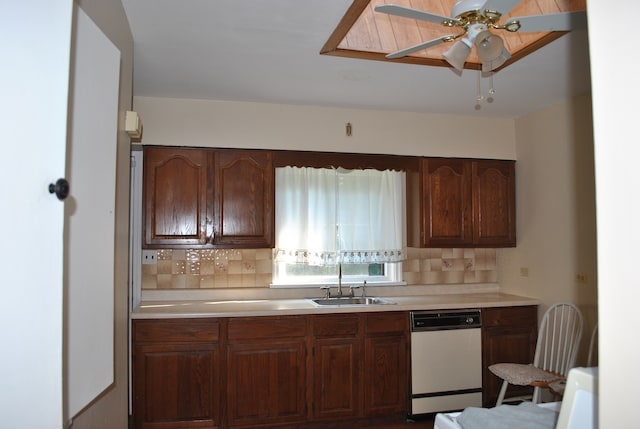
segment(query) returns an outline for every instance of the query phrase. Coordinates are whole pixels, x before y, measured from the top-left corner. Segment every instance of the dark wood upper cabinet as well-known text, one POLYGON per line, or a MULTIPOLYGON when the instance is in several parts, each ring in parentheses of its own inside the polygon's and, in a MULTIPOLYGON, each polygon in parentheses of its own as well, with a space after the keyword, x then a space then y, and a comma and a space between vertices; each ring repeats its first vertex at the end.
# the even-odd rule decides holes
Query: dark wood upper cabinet
POLYGON ((471 163, 465 160, 447 159, 428 159, 423 159, 423 188, 422 197, 423 247, 466 246, 472 244, 473 237, 472 230, 472 202, 471 163))
POLYGON ((274 171, 271 152, 265 151, 233 150, 218 150, 214 152, 215 192, 215 208, 213 244, 240 247, 252 246, 261 248, 274 246, 274 171))
POLYGON ((209 162, 207 152, 200 149, 144 147, 143 207, 144 231, 144 245, 204 245, 207 241, 207 222, 211 215, 212 192, 208 182, 209 162))
POLYGON ((144 247, 179 247, 267 248, 274 247, 274 173, 271 151, 197 149, 164 147, 144 147, 144 182, 143 186, 144 200, 144 247))
POLYGON ((382 168, 386 166, 407 171, 407 218, 408 246, 417 247, 516 247, 515 202, 515 161, 381 156, 342 154, 285 151, 158 147, 144 147, 143 215, 144 223, 143 248, 272 248, 275 243, 275 166, 292 165, 346 165, 351 168, 382 168))
POLYGON ((495 246, 516 247, 515 204, 515 161, 494 161, 484 160, 482 161, 474 161, 472 165, 473 171, 474 223, 474 243, 484 247, 495 246))
POLYGON ((409 246, 430 247, 514 247, 516 243, 515 208, 515 161, 436 158, 423 158, 420 179, 408 181, 408 192, 409 210, 419 210, 421 216, 416 220, 409 216, 408 229, 409 246))

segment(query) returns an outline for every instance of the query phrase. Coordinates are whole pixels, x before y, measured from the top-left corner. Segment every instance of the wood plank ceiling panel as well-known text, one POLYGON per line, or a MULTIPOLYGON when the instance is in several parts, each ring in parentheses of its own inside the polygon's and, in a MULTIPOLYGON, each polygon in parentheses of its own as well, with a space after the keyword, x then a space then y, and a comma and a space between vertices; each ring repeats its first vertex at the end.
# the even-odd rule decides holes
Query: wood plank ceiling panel
MULTIPOLYGON (((320 54, 393 62, 449 67, 448 63, 442 58, 442 54, 452 46, 449 42, 397 59, 390 60, 385 58, 387 54, 447 35, 461 33, 461 29, 447 27, 437 24, 375 12, 375 6, 386 3, 392 3, 449 17, 456 0, 354 0, 352 4, 321 50, 320 54)), ((491 30, 501 36, 512 56, 501 68, 503 68, 567 33, 561 32, 539 33, 514 33, 498 30, 491 30)), ((586 10, 586 0, 524 0, 498 23, 503 23, 512 17, 586 10)), ((465 64, 466 69, 481 69, 481 63, 474 49, 465 64)))

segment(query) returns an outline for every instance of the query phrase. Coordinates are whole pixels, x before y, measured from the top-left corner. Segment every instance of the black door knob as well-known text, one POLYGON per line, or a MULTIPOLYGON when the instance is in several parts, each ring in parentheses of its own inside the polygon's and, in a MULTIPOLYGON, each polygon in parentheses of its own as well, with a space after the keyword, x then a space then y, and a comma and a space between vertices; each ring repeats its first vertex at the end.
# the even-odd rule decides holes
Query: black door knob
POLYGON ((68 181, 63 178, 59 178, 54 185, 52 182, 49 186, 49 193, 55 193, 58 199, 62 200, 66 199, 69 194, 70 187, 68 181))

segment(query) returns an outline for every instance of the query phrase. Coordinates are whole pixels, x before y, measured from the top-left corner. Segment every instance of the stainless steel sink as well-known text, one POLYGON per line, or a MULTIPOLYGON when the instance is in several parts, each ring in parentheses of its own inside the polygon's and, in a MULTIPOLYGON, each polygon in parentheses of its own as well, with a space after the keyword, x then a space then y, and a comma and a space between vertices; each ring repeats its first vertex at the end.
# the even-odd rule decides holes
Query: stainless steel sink
POLYGON ((375 297, 337 297, 333 298, 320 298, 310 299, 315 305, 324 306, 351 306, 374 305, 392 305, 396 303, 394 302, 383 298, 375 297))

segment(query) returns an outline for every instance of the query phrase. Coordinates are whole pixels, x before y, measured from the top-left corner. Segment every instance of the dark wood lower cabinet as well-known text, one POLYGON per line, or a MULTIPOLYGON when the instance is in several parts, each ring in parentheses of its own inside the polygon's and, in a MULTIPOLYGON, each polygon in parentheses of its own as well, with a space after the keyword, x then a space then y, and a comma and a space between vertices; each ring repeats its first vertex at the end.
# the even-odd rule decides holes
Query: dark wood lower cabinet
POLYGON ((406 414, 408 410, 408 403, 410 394, 409 373, 409 339, 409 316, 405 311, 389 313, 371 313, 365 315, 365 357, 363 391, 364 389, 364 415, 369 416, 378 416, 396 414, 406 414))
POLYGON ((288 317, 269 317, 230 319, 228 329, 226 401, 229 427, 246 427, 303 423, 306 419, 306 361, 307 323, 305 317, 292 316, 288 317))
POLYGON ((317 420, 326 420, 351 418, 359 416, 361 412, 360 398, 361 394, 360 378, 361 370, 362 343, 360 333, 360 318, 354 314, 333 314, 313 317, 313 368, 312 419, 317 420))
POLYGON ((303 422, 305 418, 305 367, 304 363, 305 349, 304 342, 286 342, 271 343, 269 346, 256 344, 252 345, 228 345, 228 368, 227 397, 228 421, 229 427, 235 427, 303 422))
POLYGON ((133 336, 135 342, 133 371, 134 419, 136 428, 142 429, 205 428, 220 428, 222 424, 219 387, 221 383, 220 372, 219 323, 212 320, 179 320, 177 321, 139 321, 134 323, 133 336))
POLYGON ((408 314, 404 312, 379 312, 381 313, 339 314, 314 317, 314 373, 313 378, 314 388, 313 397, 314 403, 313 420, 338 420, 384 416, 403 415, 407 412, 409 394, 408 371, 408 314))
MULTIPOLYGON (((483 406, 494 407, 503 381, 488 370, 489 365, 504 362, 532 364, 534 356, 537 336, 537 306, 524 306, 520 307, 482 308, 482 330, 483 406)), ((522 386, 509 386, 506 398, 530 394, 532 389, 522 386)))
MULTIPOLYGON (((269 428, 320 427, 329 423, 404 416, 407 412, 410 390, 409 315, 404 311, 393 312, 341 313, 318 315, 246 317, 207 319, 133 320, 133 419, 136 429, 225 428, 269 428)), ((494 406, 501 381, 487 370, 488 365, 499 362, 532 362, 537 332, 537 306, 482 309, 483 369, 483 402, 485 406, 494 406)), ((522 389, 514 388, 508 395, 522 394, 522 389)))

